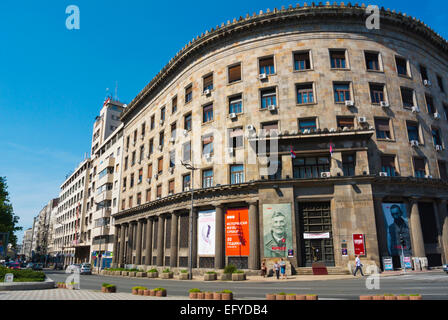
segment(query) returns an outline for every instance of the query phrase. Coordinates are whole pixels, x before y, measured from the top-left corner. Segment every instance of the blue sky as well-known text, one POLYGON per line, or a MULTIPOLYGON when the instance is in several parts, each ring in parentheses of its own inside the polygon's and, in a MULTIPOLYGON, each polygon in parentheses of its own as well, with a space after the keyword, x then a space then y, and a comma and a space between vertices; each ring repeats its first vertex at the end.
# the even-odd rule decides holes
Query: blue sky
MULTIPOLYGON (((105 97, 107 87, 113 93, 118 82, 118 98, 128 104, 165 64, 189 41, 206 30, 229 20, 257 12, 298 3, 291 1, 172 1, 168 2, 136 0, 123 1, 51 0, 1 1, 0 9, 0 176, 7 176, 11 199, 15 212, 20 218, 20 224, 25 229, 32 226, 32 219, 51 198, 58 196, 59 187, 67 173, 76 167, 90 147, 92 125, 105 97), (80 30, 69 30, 65 27, 66 7, 73 4, 79 6, 81 19, 80 30)), ((448 38, 448 2, 442 1, 378 1, 369 3, 404 12, 421 19, 446 38, 448 38)), ((20 242, 23 231, 18 234, 20 242)))

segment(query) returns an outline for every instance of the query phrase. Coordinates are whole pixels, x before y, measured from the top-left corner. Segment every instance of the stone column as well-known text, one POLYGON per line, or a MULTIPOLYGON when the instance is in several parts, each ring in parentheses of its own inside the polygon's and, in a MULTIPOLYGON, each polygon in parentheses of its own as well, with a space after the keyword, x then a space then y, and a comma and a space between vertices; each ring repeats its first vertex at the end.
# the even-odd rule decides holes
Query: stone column
POLYGON ((250 251, 248 263, 248 268, 254 270, 260 269, 260 250, 258 232, 259 234, 258 211, 258 207, 257 202, 249 202, 249 243, 250 251))
POLYGON ((448 218, 447 205, 448 201, 445 199, 441 199, 438 203, 438 211, 440 220, 441 228, 441 242, 443 251, 442 256, 442 262, 446 264, 448 263, 448 218))
MULTIPOLYGON (((126 225, 124 224, 122 224, 120 228, 120 232, 119 236, 120 238, 118 254, 118 263, 119 267, 121 267, 123 263, 125 243, 125 233, 126 225)), ((118 236, 118 233, 117 234, 118 236)))
POLYGON ((134 222, 130 222, 132 223, 129 223, 128 232, 128 253, 126 261, 127 259, 127 264, 132 264, 133 248, 133 240, 134 226, 134 222))
POLYGON ((177 267, 178 247, 178 216, 174 211, 171 215, 171 224, 170 245, 170 267, 175 268, 173 267, 177 267))
POLYGON ((410 210, 409 208, 410 215, 409 219, 411 238, 413 257, 425 257, 425 252, 423 234, 421 226, 420 216, 418 206, 418 199, 414 198, 410 198, 409 201, 410 210))
POLYGON ((137 223, 137 228, 136 247, 136 259, 135 264, 137 265, 141 265, 141 261, 142 251, 141 253, 142 247, 142 232, 143 222, 142 220, 138 220, 137 223))
POLYGON ((165 218, 163 215, 159 215, 158 220, 157 244, 157 266, 163 266, 164 262, 163 260, 164 258, 164 228, 165 218))
POLYGON ((215 269, 223 269, 225 265, 225 215, 224 217, 225 211, 223 205, 217 205, 215 208, 216 212, 215 225, 215 259, 214 261, 215 265, 215 269))
POLYGON ((385 256, 389 256, 389 253, 387 245, 387 232, 384 220, 384 214, 382 206, 383 200, 383 198, 374 198, 375 221, 376 225, 377 237, 380 256, 381 257, 385 256))
POLYGON ((120 255, 118 254, 119 248, 119 238, 121 227, 121 225, 115 225, 115 234, 113 252, 112 264, 115 268, 117 263, 117 257, 120 255))
POLYGON ((197 244, 197 215, 198 217, 197 211, 198 211, 195 207, 193 210, 193 233, 192 252, 192 268, 197 268, 197 261, 198 257, 197 252, 198 251, 197 244))
POLYGON ((147 220, 146 229, 147 227, 146 237, 145 241, 146 241, 145 263, 147 265, 152 265, 152 239, 153 235, 152 231, 153 227, 153 222, 152 218, 148 218, 147 220))

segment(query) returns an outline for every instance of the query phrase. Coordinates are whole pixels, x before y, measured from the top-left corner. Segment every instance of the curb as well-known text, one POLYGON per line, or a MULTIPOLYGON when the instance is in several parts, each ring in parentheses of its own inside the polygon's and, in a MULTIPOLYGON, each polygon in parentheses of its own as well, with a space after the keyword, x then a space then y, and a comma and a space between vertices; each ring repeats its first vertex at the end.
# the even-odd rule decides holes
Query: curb
POLYGON ((54 280, 53 280, 47 276, 46 277, 44 282, 26 282, 0 283, 0 291, 12 291, 31 290, 55 289, 55 284, 54 280))

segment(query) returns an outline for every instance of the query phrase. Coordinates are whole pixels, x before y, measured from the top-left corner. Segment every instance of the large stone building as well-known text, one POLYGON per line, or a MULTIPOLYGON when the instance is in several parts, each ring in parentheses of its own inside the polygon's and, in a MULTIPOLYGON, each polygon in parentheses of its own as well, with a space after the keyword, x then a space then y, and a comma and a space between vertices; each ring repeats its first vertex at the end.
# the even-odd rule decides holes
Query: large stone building
POLYGON ((447 95, 448 43, 418 19, 380 9, 380 29, 367 30, 365 6, 327 5, 284 8, 239 18, 210 30, 188 43, 129 104, 121 118, 124 123, 124 144, 120 211, 115 216, 116 239, 114 261, 118 265, 169 266, 174 268, 187 266, 192 181, 194 180, 193 267, 222 269, 229 262, 245 269, 259 270, 262 259, 286 258, 298 273, 316 262, 323 262, 334 272, 344 270, 357 252, 366 263, 382 264, 382 258, 390 257, 398 268, 402 241, 404 254, 420 265, 436 266, 447 261, 448 241, 447 126, 448 99, 447 95), (181 160, 192 164, 198 170, 191 171, 181 164, 181 160), (268 166, 278 170, 262 171, 268 166))
POLYGON ((22 241, 22 245, 21 254, 24 255, 25 255, 25 257, 28 261, 31 257, 31 253, 32 235, 33 229, 31 228, 25 229, 22 241))

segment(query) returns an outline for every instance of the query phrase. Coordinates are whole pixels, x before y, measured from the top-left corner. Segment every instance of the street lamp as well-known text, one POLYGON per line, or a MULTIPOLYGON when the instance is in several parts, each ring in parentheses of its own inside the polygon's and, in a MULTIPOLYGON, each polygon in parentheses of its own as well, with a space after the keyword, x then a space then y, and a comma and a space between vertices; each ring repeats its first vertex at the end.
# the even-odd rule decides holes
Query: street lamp
POLYGON ((181 163, 186 169, 191 170, 191 182, 190 186, 191 194, 191 209, 189 219, 189 256, 188 261, 189 277, 188 275, 189 280, 192 280, 192 259, 193 237, 193 219, 194 197, 194 170, 196 170, 199 168, 195 168, 192 164, 184 163, 182 160, 181 163))

